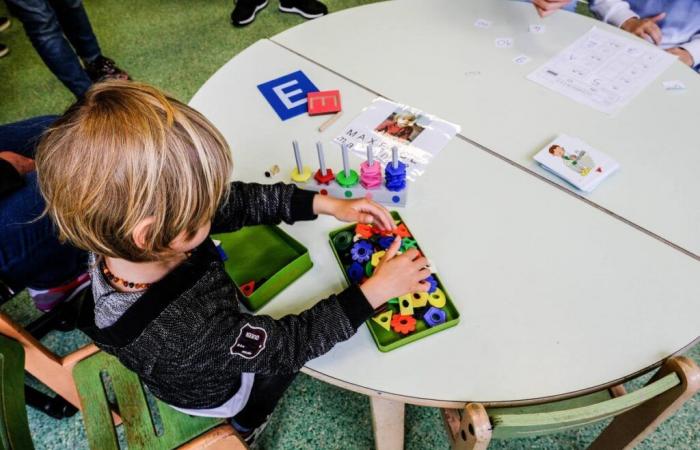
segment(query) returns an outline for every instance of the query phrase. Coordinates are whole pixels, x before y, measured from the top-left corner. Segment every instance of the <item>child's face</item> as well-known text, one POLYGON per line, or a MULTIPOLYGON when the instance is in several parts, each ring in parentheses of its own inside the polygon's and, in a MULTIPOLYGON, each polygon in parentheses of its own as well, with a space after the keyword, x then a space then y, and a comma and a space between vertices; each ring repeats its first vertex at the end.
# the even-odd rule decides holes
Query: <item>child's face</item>
POLYGON ((560 157, 564 155, 564 149, 561 147, 558 146, 552 149, 552 154, 556 157, 560 157))
POLYGON ((185 231, 181 233, 170 243, 170 247, 178 253, 185 253, 190 251, 200 245, 208 236, 211 228, 211 222, 208 222, 200 227, 192 238, 187 239, 185 231))
POLYGON ((397 125, 401 127, 406 127, 411 126, 413 122, 409 117, 405 116, 398 116, 396 120, 397 125))

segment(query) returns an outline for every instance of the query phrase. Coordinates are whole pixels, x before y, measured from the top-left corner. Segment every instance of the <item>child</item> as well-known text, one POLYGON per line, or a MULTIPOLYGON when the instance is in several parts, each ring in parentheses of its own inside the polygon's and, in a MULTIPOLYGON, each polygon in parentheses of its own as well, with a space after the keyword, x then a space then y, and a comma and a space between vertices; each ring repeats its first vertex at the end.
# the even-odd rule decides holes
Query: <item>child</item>
POLYGON ((394 118, 389 118, 381 123, 375 130, 376 131, 390 135, 403 140, 409 140, 413 132, 413 126, 418 118, 413 113, 402 112, 404 113, 396 113, 394 118))
POLYGON ((566 154, 565 149, 561 146, 554 144, 549 149, 549 153, 556 157, 561 157, 566 167, 574 171, 580 175, 585 176, 593 170, 595 163, 585 150, 583 150, 570 154, 566 154))
POLYGON ((196 416, 227 417, 247 440, 254 440, 289 383, 306 362, 329 351, 336 343, 349 339, 379 305, 408 292, 427 291, 427 260, 410 250, 397 257, 400 240, 395 240, 373 276, 361 286, 352 286, 299 314, 276 319, 244 313, 239 307, 240 293, 228 276, 208 234, 233 231, 245 226, 314 219, 317 214, 328 214, 345 221, 374 222, 383 230, 395 227, 387 210, 369 200, 339 200, 280 183, 269 185, 228 182, 232 167, 230 151, 222 135, 198 112, 146 85, 112 81, 95 85, 50 128, 41 143, 36 162, 47 211, 54 218, 61 236, 90 252, 94 300, 87 299, 85 330, 101 349, 118 357, 125 366, 137 373, 154 395, 179 410, 196 416))

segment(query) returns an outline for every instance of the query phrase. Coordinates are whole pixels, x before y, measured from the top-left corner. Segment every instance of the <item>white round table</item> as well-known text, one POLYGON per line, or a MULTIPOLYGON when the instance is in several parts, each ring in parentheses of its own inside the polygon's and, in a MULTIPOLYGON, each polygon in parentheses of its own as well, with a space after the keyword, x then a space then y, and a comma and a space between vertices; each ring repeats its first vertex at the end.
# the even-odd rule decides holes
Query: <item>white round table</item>
MULTIPOLYGON (((528 36, 526 24, 539 21, 531 5, 487 0, 469 2, 402 0, 351 9, 301 25, 269 40, 261 40, 233 58, 206 82, 190 102, 219 128, 232 146, 235 179, 254 182, 288 181, 294 162, 290 141, 297 138, 308 165, 315 165, 315 141, 325 142, 329 167, 340 168, 340 153, 331 141, 343 127, 378 95, 417 107, 462 126, 461 135, 451 141, 410 189, 407 207, 399 210, 443 280, 462 316, 460 325, 388 353, 379 352, 364 325, 353 338, 307 364, 304 372, 342 387, 372 396, 375 419, 392 424, 397 436, 402 429, 403 403, 459 408, 472 400, 489 405, 537 403, 576 395, 609 386, 649 370, 696 342, 700 312, 699 211, 695 198, 700 190, 700 179, 693 172, 700 162, 688 117, 700 116, 700 77, 676 63, 661 78, 682 79, 689 88, 682 96, 670 96, 653 85, 612 120, 524 79, 525 75, 595 24, 591 19, 563 12, 546 19, 547 33, 528 36), (530 161, 532 155, 561 130, 579 137, 617 157, 624 168, 587 197, 579 196, 541 173, 530 161), (341 89, 344 115, 322 134, 316 129, 327 117, 300 116, 281 122, 255 86, 300 69, 322 90, 341 89), (533 60, 527 67, 515 66, 507 55, 502 57, 473 22, 481 17, 492 20, 500 35, 508 30, 533 60), (386 50, 396 42, 417 49, 410 64, 389 59, 386 50), (683 158, 672 163, 651 147, 664 139, 672 144, 683 158), (276 163, 283 170, 275 179, 266 179, 263 171, 276 163), (477 81, 464 78, 469 68, 482 72, 477 81), (643 181, 649 166, 660 164, 664 167, 643 181), (652 108, 669 108, 662 118, 648 111, 652 108)), ((345 281, 328 245, 328 233, 341 224, 324 216, 316 221, 282 227, 309 248, 314 267, 259 312, 277 316, 301 311, 326 296, 344 289, 345 281)))

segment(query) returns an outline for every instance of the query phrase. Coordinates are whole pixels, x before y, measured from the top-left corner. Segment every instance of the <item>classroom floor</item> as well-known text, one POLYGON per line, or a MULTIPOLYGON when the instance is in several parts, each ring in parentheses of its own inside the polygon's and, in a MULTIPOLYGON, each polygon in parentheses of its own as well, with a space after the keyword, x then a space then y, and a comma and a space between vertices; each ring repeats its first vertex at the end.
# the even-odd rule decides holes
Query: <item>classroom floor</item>
MULTIPOLYGON (((243 29, 233 29, 228 22, 232 1, 203 0, 85 0, 87 10, 104 53, 114 59, 136 79, 155 85, 186 102, 217 69, 239 52, 254 42, 302 22, 300 17, 278 13, 276 1, 260 13, 255 23, 243 29)), ((301 374, 283 399, 262 438, 260 449, 365 449, 373 447, 369 403, 366 397, 330 386, 301 374)), ((73 100, 71 94, 47 70, 26 38, 20 24, 16 20, 9 30, 0 34, 0 41, 11 48, 10 56, 0 59, 0 124, 42 114, 60 114, 73 100)), ((695 397, 640 445, 638 449, 700 449, 700 396, 695 397)), ((28 408, 31 429, 36 449, 88 449, 80 414, 60 422, 28 408)), ((406 416, 406 449, 447 449, 448 444, 438 411, 430 408, 408 406, 406 416)), ((491 449, 582 449, 596 437, 602 426, 593 426, 574 431, 539 438, 493 442, 491 449)), ((68 333, 51 333, 42 342, 63 355, 88 341, 79 331, 68 333)), ((38 314, 24 293, 1 308, 23 324, 38 314)), ((367 0, 326 0, 330 12, 371 2, 367 0)), ((700 346, 695 346, 688 354, 700 362, 700 346)), ((5 3, 0 3, 0 16, 6 15, 5 3)))

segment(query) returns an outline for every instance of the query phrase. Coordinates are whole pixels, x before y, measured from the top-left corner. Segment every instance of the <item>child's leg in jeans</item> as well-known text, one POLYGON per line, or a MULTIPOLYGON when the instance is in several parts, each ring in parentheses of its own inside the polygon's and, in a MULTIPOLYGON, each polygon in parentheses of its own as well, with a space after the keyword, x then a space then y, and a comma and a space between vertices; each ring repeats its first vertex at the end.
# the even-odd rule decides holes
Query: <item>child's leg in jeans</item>
POLYGON ((265 376, 256 374, 252 390, 248 401, 245 406, 233 419, 237 425, 248 430, 254 430, 266 422, 267 418, 273 411, 286 390, 295 378, 297 374, 265 376))

